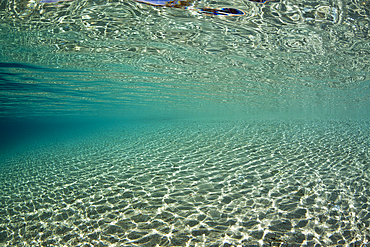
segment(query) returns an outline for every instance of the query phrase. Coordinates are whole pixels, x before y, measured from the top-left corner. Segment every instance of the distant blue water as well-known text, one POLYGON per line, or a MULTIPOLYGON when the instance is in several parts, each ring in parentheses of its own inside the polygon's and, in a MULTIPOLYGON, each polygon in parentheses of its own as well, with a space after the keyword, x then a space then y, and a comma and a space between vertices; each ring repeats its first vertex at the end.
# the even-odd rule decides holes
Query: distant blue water
POLYGON ((91 126, 96 127, 97 123, 122 122, 136 120, 149 121, 154 120, 219 118, 220 119, 368 119, 368 104, 366 100, 367 88, 366 84, 355 90, 357 95, 363 95, 365 101, 359 101, 359 96, 353 95, 353 99, 345 97, 352 97, 347 90, 335 90, 336 95, 322 95, 318 102, 306 101, 299 99, 293 99, 291 103, 287 98, 271 98, 267 95, 256 95, 252 101, 244 105, 243 101, 219 102, 206 100, 207 95, 197 97, 198 92, 195 84, 193 93, 189 92, 191 86, 187 89, 192 98, 182 95, 183 90, 174 84, 172 87, 155 83, 151 84, 148 78, 167 78, 168 75, 142 73, 128 67, 126 71, 111 71, 107 73, 102 71, 62 69, 58 68, 53 69, 40 66, 21 63, 1 63, 1 116, 2 136, 1 147, 29 137, 53 132, 58 133, 71 129, 75 131, 83 126, 91 126), (119 83, 115 80, 121 76, 132 77, 139 80, 119 83), (332 102, 331 97, 338 97, 341 102, 332 102), (143 78, 148 82, 143 82, 138 78, 143 78))

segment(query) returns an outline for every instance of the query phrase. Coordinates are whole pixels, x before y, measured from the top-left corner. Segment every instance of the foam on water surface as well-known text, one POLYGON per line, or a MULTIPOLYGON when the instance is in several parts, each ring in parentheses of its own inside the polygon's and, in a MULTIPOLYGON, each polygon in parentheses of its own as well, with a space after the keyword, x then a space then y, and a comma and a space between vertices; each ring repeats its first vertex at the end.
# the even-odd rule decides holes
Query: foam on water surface
POLYGON ((6 246, 221 246, 314 246, 318 243, 322 246, 367 246, 370 238, 369 171, 369 122, 345 121, 201 121, 174 122, 130 125, 97 134, 94 138, 57 148, 52 145, 42 151, 31 150, 27 153, 9 158, 1 167, 0 200, 0 244, 6 246))

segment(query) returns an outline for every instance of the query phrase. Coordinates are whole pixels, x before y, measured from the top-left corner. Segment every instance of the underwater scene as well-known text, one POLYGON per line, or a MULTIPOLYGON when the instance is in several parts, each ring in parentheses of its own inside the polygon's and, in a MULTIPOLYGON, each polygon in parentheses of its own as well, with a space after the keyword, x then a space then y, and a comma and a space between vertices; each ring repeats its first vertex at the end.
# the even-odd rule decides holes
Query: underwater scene
POLYGON ((370 0, 328 0, 322 1, 300 0, 229 0, 0 0, 0 246, 236 246, 370 246, 370 0))

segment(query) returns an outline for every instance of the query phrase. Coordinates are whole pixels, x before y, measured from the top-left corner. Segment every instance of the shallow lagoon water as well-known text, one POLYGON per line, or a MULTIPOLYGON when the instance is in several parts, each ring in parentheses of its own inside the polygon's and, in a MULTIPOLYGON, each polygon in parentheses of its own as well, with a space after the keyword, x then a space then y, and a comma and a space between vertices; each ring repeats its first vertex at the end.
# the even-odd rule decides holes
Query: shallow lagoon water
POLYGON ((369 168, 370 64, 369 0, 296 1, 272 0, 262 4, 245 0, 221 1, 196 0, 188 9, 162 8, 127 0, 47 1, 21 0, 0 0, 0 246, 370 246, 369 168), (243 16, 211 16, 195 10, 231 8, 243 11, 243 16))

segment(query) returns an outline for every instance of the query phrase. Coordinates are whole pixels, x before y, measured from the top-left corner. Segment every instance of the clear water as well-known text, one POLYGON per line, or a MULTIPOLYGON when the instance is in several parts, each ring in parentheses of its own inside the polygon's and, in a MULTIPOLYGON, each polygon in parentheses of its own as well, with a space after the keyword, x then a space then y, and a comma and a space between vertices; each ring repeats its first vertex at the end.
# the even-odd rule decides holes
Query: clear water
POLYGON ((131 1, 68 1, 0 0, 0 246, 370 246, 369 162, 370 158, 370 76, 370 2, 366 0, 339 1, 270 1, 265 4, 235 0, 231 2, 201 0, 193 3, 193 9, 159 8, 131 1), (247 15, 238 17, 206 16, 194 10, 202 7, 242 9, 247 15))

